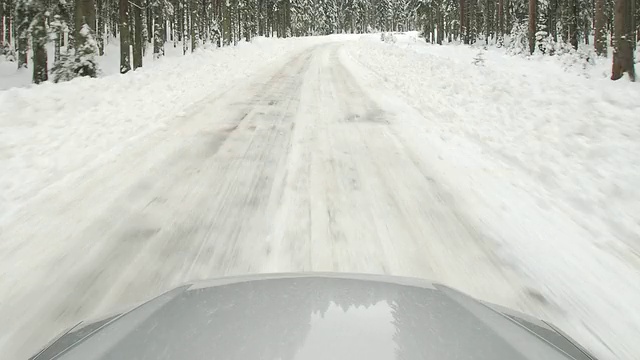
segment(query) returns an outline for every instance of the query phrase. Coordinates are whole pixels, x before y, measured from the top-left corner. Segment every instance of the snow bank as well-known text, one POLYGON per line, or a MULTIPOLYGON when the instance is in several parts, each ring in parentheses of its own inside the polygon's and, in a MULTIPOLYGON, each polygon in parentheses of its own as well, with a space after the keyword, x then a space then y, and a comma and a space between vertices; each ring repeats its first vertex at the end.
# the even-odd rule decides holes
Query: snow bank
POLYGON ((453 187, 466 211, 477 217, 478 226, 487 230, 502 249, 505 261, 530 277, 547 304, 539 309, 526 309, 549 317, 604 358, 631 359, 640 352, 640 314, 636 311, 640 298, 640 188, 640 97, 640 85, 623 81, 613 82, 601 76, 586 76, 567 71, 561 62, 545 59, 529 59, 504 55, 498 51, 483 51, 482 67, 473 64, 479 50, 464 46, 437 46, 402 38, 394 45, 382 43, 378 38, 366 37, 349 51, 351 57, 374 72, 382 83, 401 92, 430 122, 416 125, 414 131, 427 132, 432 140, 424 149, 433 152, 433 166, 439 169, 443 180, 453 187))
POLYGON ((472 66, 479 52, 464 46, 430 46, 419 42, 407 48, 416 51, 408 53, 396 48, 361 47, 357 57, 413 98, 415 104, 435 111, 442 116, 439 125, 450 136, 463 136, 483 146, 485 150, 537 180, 545 194, 568 210, 575 211, 574 217, 601 242, 613 245, 611 234, 615 234, 615 240, 622 240, 640 254, 640 189, 636 186, 640 181, 640 125, 640 85, 624 81, 614 82, 602 77, 590 79, 564 72, 562 63, 554 62, 547 57, 539 61, 504 55, 498 52, 484 51, 484 66, 472 66), (372 50, 371 57, 365 52, 372 50))
POLYGON ((165 58, 148 67, 123 75, 117 73, 96 79, 79 78, 67 83, 48 83, 38 86, 0 91, 0 210, 0 222, 20 205, 52 184, 67 177, 80 176, 117 155, 128 143, 154 131, 170 128, 170 123, 180 121, 184 111, 197 102, 214 97, 216 93, 227 89, 236 82, 254 75, 264 67, 272 65, 289 52, 298 51, 328 39, 317 38, 283 40, 263 39, 240 47, 198 51, 190 56, 165 58))
MULTIPOLYGON (((32 82, 32 54, 30 49, 28 56, 28 64, 29 68, 17 70, 17 62, 7 61, 4 56, 0 56, 0 91, 9 89, 15 87, 22 87, 26 88, 35 86, 32 82)), ((104 49, 104 55, 96 57, 100 72, 99 77, 107 76, 120 73, 120 43, 118 38, 114 38, 108 37, 106 41, 104 49)), ((147 70, 163 63, 167 58, 178 57, 183 58, 182 42, 174 44, 168 41, 165 45, 165 56, 158 61, 153 59, 152 49, 147 49, 143 59, 144 68, 147 70)), ((49 71, 53 67, 54 49, 53 43, 49 43, 47 47, 49 71)), ((205 48, 215 47, 211 44, 204 44, 205 48)), ((51 73, 49 78, 52 79, 51 73)))

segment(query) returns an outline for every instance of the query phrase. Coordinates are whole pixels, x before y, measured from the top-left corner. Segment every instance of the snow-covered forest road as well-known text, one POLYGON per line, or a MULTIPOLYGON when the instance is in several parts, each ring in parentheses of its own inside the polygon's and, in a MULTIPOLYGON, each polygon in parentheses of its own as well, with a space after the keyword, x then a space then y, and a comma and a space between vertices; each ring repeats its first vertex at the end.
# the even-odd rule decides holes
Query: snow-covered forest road
POLYGON ((628 357, 639 348, 633 339, 640 336, 639 314, 626 313, 640 302, 638 264, 606 255, 592 257, 591 245, 578 246, 570 252, 581 259, 546 256, 567 250, 581 233, 578 225, 568 225, 552 205, 532 213, 534 201, 525 193, 499 185, 507 173, 500 166, 491 167, 463 152, 454 154, 444 138, 428 128, 442 114, 428 113, 409 104, 408 98, 384 83, 384 76, 360 62, 358 41, 312 41, 273 58, 269 65, 212 89, 200 99, 160 122, 95 155, 115 154, 96 164, 89 158, 37 185, 34 180, 25 185, 38 189, 37 196, 6 200, 7 215, 0 218, 0 352, 2 359, 26 358, 60 331, 82 319, 97 316, 146 299, 187 281, 247 273, 303 271, 359 272, 414 276, 442 282, 480 298, 550 319, 592 350, 611 359, 628 357), (473 175, 461 173, 455 164, 486 169, 498 179, 490 185, 478 177, 475 192, 520 194, 499 206, 473 196, 464 182, 473 175), (528 225, 504 225, 501 233, 496 224, 510 223, 509 215, 526 213, 529 226, 539 226, 540 248, 526 248, 518 253, 502 243, 510 234, 526 245, 528 225), (536 263, 544 263, 546 271, 536 271, 536 263), (586 273, 591 268, 598 276, 586 273))

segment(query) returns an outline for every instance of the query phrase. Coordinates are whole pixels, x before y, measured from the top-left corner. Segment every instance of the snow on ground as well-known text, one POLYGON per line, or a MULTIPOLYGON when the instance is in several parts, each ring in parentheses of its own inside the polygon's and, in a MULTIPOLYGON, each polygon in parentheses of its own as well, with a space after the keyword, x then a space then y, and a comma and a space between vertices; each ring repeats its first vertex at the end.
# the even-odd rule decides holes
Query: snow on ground
MULTIPOLYGON (((398 35, 396 44, 381 43, 379 35, 364 36, 359 41, 334 43, 354 36, 278 40, 258 39, 250 44, 145 62, 145 68, 125 75, 117 74, 117 57, 103 58, 104 77, 0 91, 0 305, 0 322, 15 325, 7 333, 0 329, 0 352, 25 355, 73 321, 147 298, 187 280, 250 272, 315 270, 372 272, 433 278, 477 296, 551 320, 604 359, 633 359, 640 351, 640 314, 636 311, 640 298, 640 191, 632 185, 640 183, 640 109, 638 84, 610 81, 601 76, 605 63, 583 70, 552 59, 511 57, 500 50, 483 51, 482 67, 473 64, 479 48, 428 45, 411 35, 398 35)), ((118 54, 114 42, 106 52, 118 54)))
MULTIPOLYGON (((413 130, 428 133, 430 140, 427 149, 437 151, 432 156, 435 169, 440 169, 443 182, 454 185, 456 197, 467 211, 478 216, 479 225, 492 230, 491 238, 502 248, 502 257, 531 278, 544 297, 553 303, 562 314, 556 322, 603 357, 633 358, 640 353, 640 314, 636 310, 640 297, 640 180, 640 86, 626 81, 613 82, 602 76, 585 77, 583 72, 565 71, 565 62, 544 58, 530 59, 505 55, 501 50, 483 51, 484 66, 473 65, 479 50, 460 45, 440 46, 427 44, 410 36, 397 35, 398 41, 393 45, 381 42, 379 37, 368 37, 348 50, 355 60, 378 75, 369 88, 378 82, 388 87, 389 93, 401 92, 429 121, 413 130)), ((597 74, 606 67, 601 61, 592 72, 597 74)))
MULTIPOLYGON (((32 82, 32 51, 28 52, 28 64, 29 68, 17 70, 17 62, 7 61, 4 56, 0 56, 0 91, 16 87, 21 87, 25 88, 35 86, 32 82)), ((97 56, 98 67, 100 71, 99 77, 103 77, 119 73, 120 63, 120 46, 119 39, 109 37, 105 45, 104 56, 97 56)), ((166 58, 183 57, 182 43, 177 43, 175 48, 172 43, 167 43, 165 47, 165 56, 159 61, 154 61, 151 46, 148 46, 143 58, 143 64, 145 69, 149 69, 155 66, 163 63, 166 58)), ((49 62, 49 70, 53 66, 54 52, 53 44, 50 42, 47 49, 49 62)), ((205 48, 209 49, 212 44, 205 44, 205 48)))
MULTIPOLYGON (((82 176, 88 171, 116 157, 129 143, 159 129, 170 129, 171 125, 189 113, 189 108, 216 93, 222 93, 239 80, 249 78, 266 67, 273 66, 285 54, 302 50, 309 46, 328 40, 323 38, 284 41, 256 38, 252 44, 241 43, 239 47, 199 51, 186 57, 168 57, 139 70, 122 76, 115 71, 98 79, 79 78, 70 82, 57 84, 49 83, 27 88, 13 88, 0 92, 0 223, 18 207, 52 184, 69 177, 82 176)), ((116 44, 106 50, 116 50, 116 44)), ((102 63, 114 62, 108 58, 102 63)))

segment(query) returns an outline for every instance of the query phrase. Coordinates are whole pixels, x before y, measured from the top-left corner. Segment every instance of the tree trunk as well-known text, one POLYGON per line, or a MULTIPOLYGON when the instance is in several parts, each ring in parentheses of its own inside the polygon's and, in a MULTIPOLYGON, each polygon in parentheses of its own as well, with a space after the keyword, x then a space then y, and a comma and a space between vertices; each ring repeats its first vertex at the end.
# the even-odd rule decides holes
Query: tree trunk
POLYGON ((553 40, 555 42, 557 42, 557 14, 558 0, 549 0, 547 10, 547 28, 549 35, 553 40))
POLYGON ((505 0, 505 34, 510 34, 513 26, 512 27, 511 18, 511 0, 505 0))
POLYGON ((197 13, 194 0, 188 0, 190 3, 190 13, 189 28, 191 44, 191 52, 194 52, 196 48, 197 44, 195 24, 193 23, 197 21, 196 14, 197 13))
POLYGON ((119 0, 118 2, 114 1, 112 4, 113 8, 111 11, 112 15, 112 18, 110 24, 109 30, 110 30, 113 37, 116 38, 117 36, 118 31, 119 27, 119 0))
POLYGON ((86 24, 95 34, 96 15, 95 8, 93 0, 76 0, 75 19, 75 47, 78 48, 84 45, 86 38, 81 35, 82 27, 86 24))
MULTIPOLYGON (((3 55, 4 51, 4 38, 5 34, 4 21, 4 12, 5 2, 4 0, 0 0, 0 55, 3 55)), ((7 18, 9 17, 8 15, 7 18)))
POLYGON ((536 20, 537 12, 536 5, 536 0, 529 0, 529 14, 528 12, 529 17, 528 22, 529 28, 528 32, 529 38, 529 49, 531 54, 533 54, 535 50, 536 32, 536 20))
POLYGON ((438 25, 437 23, 438 29, 438 45, 442 45, 444 38, 445 34, 444 17, 444 16, 441 9, 439 9, 438 14, 438 25))
POLYGON ((629 28, 632 35, 631 37, 632 41, 633 51, 637 51, 636 50, 637 45, 640 40, 640 23, 637 21, 640 21, 640 0, 630 1, 631 12, 630 13, 630 21, 631 23, 629 28))
POLYGON ((153 30, 154 32, 153 23, 153 15, 152 6, 150 6, 151 1, 155 1, 153 0, 147 0, 146 3, 147 4, 146 9, 146 19, 147 39, 146 39, 151 45, 153 42, 153 30))
POLYGON ((437 34, 436 30, 437 26, 437 16, 436 11, 438 10, 435 10, 436 6, 433 2, 430 7, 429 14, 429 34, 431 41, 431 43, 437 43, 437 34))
POLYGON ((561 11, 560 24, 561 22, 561 33, 563 42, 568 43, 570 39, 570 31, 569 29, 571 20, 570 13, 569 9, 571 0, 564 0, 559 7, 561 11))
POLYGON ((591 22, 589 19, 585 18, 583 22, 584 26, 583 35, 584 33, 584 40, 586 45, 589 45, 589 41, 590 27, 591 22))
POLYGON ((30 23, 31 19, 29 17, 26 0, 21 0, 16 3, 17 38, 18 52, 18 69, 22 68, 26 68, 28 63, 27 57, 28 49, 28 36, 30 23))
POLYGON ((223 13, 224 33, 224 42, 226 46, 227 46, 231 45, 232 41, 232 37, 231 18, 229 6, 227 6, 226 1, 222 6, 223 13))
POLYGON ((183 24, 184 18, 182 2, 179 0, 178 2, 178 6, 175 7, 174 11, 177 12, 173 15, 176 19, 175 28, 176 26, 176 33, 177 41, 180 42, 182 41, 183 31, 184 26, 183 24))
POLYGON ((5 44, 12 44, 12 40, 11 36, 12 32, 12 12, 13 14, 12 0, 8 0, 6 1, 5 2, 5 11, 6 15, 5 20, 5 29, 4 34, 5 44))
POLYGON ((129 40, 130 48, 134 46, 135 46, 135 41, 134 37, 135 29, 135 19, 133 13, 133 9, 135 9, 134 5, 132 0, 129 0, 129 8, 127 22, 129 26, 129 40))
POLYGON ((484 29, 485 45, 488 45, 488 41, 491 35, 490 34, 490 27, 491 29, 490 22, 491 15, 490 6, 491 0, 485 0, 484 9, 483 19, 484 25, 484 29))
POLYGON ((104 23, 102 15, 103 9, 103 0, 96 0, 97 14, 98 14, 97 18, 96 33, 96 38, 100 56, 104 55, 104 23))
POLYGON ((142 0, 133 0, 134 25, 134 35, 133 58, 133 66, 134 70, 143 66, 143 55, 142 57, 143 49, 142 26, 143 21, 142 16, 142 0))
POLYGON ((65 19, 67 24, 68 29, 67 34, 67 42, 66 44, 67 48, 67 52, 75 48, 75 28, 76 30, 75 21, 75 4, 71 1, 67 1, 66 15, 69 17, 65 19))
POLYGON ((187 41, 189 36, 188 34, 189 30, 189 26, 188 22, 189 22, 188 16, 189 16, 188 4, 189 4, 188 0, 183 0, 182 14, 183 20, 183 27, 181 30, 183 34, 183 54, 184 56, 187 52, 188 48, 188 43, 187 41))
POLYGON ((467 36, 471 44, 475 43, 476 37, 475 28, 476 24, 476 20, 475 18, 477 5, 476 0, 467 0, 467 36))
POLYGON ((202 27, 201 36, 203 40, 203 43, 208 40, 213 41, 210 38, 211 33, 209 24, 211 23, 210 18, 209 20, 210 15, 208 11, 207 10, 207 4, 208 4, 207 0, 202 0, 202 4, 201 21, 202 27))
POLYGON ((130 42, 129 26, 128 22, 129 18, 129 0, 119 0, 119 17, 120 39, 120 73, 122 74, 126 73, 131 69, 130 60, 130 42))
POLYGON ((165 34, 163 25, 164 21, 162 14, 162 7, 159 0, 154 0, 152 4, 153 22, 153 55, 154 59, 158 59, 164 55, 164 34, 165 34))
POLYGON ((498 19, 498 35, 501 36, 505 35, 504 18, 504 0, 499 0, 498 3, 497 15, 498 19))
POLYGON ((633 54, 633 46, 632 42, 634 29, 633 30, 632 11, 633 7, 630 0, 616 0, 615 7, 615 29, 613 50, 612 76, 611 80, 617 80, 621 78, 625 72, 629 75, 631 81, 635 81, 635 76, 633 54))
POLYGON ((569 0, 569 9, 568 7, 569 15, 569 28, 568 26, 570 44, 571 44, 573 48, 577 50, 578 46, 578 38, 577 34, 578 30, 578 7, 577 0, 569 0))
POLYGON ((37 5, 38 10, 36 16, 35 14, 31 28, 33 51, 33 81, 35 84, 39 84, 48 80, 47 53, 46 46, 48 39, 45 11, 46 7, 43 0, 40 1, 43 2, 37 5))
POLYGON ((61 48, 63 45, 64 33, 61 28, 62 27, 57 27, 54 33, 55 34, 54 45, 54 63, 59 61, 61 56, 61 48))
POLYGON ((460 0, 460 15, 459 24, 460 32, 460 36, 465 44, 469 44, 469 41, 466 30, 466 26, 465 5, 465 0, 460 0))

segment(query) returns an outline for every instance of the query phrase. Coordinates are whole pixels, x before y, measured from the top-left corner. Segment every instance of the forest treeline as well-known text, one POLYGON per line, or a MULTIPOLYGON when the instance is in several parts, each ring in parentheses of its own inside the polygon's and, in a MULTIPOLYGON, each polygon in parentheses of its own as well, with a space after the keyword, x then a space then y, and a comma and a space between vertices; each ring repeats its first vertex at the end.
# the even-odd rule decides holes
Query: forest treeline
POLYGON ((120 41, 120 73, 142 67, 145 52, 152 52, 154 58, 162 57, 167 46, 181 47, 185 54, 207 44, 220 47, 233 45, 256 36, 279 37, 394 31, 420 30, 426 41, 437 43, 460 41, 468 44, 480 41, 501 45, 507 37, 512 41, 518 35, 531 54, 537 50, 552 55, 558 49, 570 47, 577 49, 580 42, 592 45, 597 55, 607 56, 609 46, 613 48, 612 79, 618 79, 626 72, 633 81, 635 75, 633 54, 640 36, 640 0, 321 0, 317 1, 307 0, 0 0, 0 55, 17 63, 18 68, 30 66, 33 70, 33 83, 48 81, 50 75, 57 82, 80 76, 96 76, 98 72, 96 58, 104 54, 106 43, 118 37, 120 41), (53 65, 50 70, 47 48, 52 42, 54 51, 53 65))

